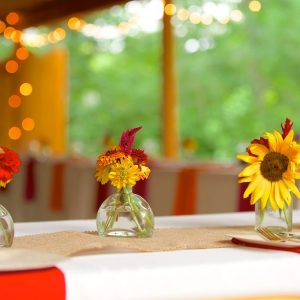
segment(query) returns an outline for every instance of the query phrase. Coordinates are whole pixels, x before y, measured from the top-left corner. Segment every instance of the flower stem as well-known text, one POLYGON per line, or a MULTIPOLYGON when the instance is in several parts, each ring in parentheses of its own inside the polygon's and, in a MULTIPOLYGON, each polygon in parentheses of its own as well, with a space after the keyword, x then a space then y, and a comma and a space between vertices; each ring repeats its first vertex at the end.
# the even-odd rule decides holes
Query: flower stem
POLYGON ((284 214, 285 220, 288 228, 292 227, 291 226, 291 219, 289 217, 286 206, 284 203, 283 209, 282 209, 284 214))
POLYGON ((130 212, 132 217, 140 233, 144 233, 145 229, 142 228, 138 219, 137 214, 139 215, 139 219, 141 219, 141 215, 139 210, 137 206, 135 204, 130 195, 131 193, 132 192, 127 189, 128 188, 124 188, 125 192, 124 190, 127 200, 128 203, 131 208, 131 212, 130 212))
POLYGON ((109 215, 103 227, 106 232, 107 230, 112 228, 118 216, 117 206, 121 201, 120 202, 121 195, 118 195, 118 198, 115 200, 113 210, 111 210, 109 211, 109 215))

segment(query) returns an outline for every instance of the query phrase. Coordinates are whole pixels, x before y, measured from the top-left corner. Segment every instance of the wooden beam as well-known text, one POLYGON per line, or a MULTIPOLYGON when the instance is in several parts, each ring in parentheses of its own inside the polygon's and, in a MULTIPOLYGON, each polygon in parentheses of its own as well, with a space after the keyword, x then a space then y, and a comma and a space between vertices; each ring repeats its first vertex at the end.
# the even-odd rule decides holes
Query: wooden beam
MULTIPOLYGON (((174 39, 172 31, 171 16, 164 13, 163 20, 163 87, 162 122, 163 126, 162 130, 163 140, 163 153, 166 158, 177 158, 179 150, 179 141, 178 118, 177 95, 177 91, 175 71, 174 56, 174 39)), ((171 0, 164 0, 165 5, 171 4, 171 0)))
POLYGON ((46 1, 44 0, 24 0, 14 1, 8 0, 6 1, 0 1, 0 19, 4 20, 9 12, 14 11, 20 14, 20 22, 14 26, 17 29, 23 29, 29 27, 43 25, 52 22, 56 22, 72 16, 90 12, 94 10, 108 8, 114 5, 123 4, 127 2, 127 0, 107 0, 103 1, 99 0, 51 0, 46 1))

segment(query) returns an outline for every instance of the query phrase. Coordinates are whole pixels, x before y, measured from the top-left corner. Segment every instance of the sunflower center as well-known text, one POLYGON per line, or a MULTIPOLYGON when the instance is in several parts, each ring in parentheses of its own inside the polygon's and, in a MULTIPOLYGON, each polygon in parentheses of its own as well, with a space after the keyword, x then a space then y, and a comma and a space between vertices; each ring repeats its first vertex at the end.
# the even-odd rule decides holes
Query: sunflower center
POLYGON ((282 154, 275 152, 269 152, 269 153, 265 155, 260 167, 261 175, 262 173, 263 177, 270 181, 278 181, 282 179, 282 174, 286 171, 288 167, 289 161, 288 157, 282 154))

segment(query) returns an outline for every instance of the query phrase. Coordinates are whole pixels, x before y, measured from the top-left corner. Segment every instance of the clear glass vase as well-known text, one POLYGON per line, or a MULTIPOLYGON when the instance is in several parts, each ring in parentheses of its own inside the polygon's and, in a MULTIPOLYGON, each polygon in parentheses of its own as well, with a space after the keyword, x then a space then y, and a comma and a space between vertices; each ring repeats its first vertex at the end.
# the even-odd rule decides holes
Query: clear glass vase
POLYGON ((131 188, 123 188, 116 193, 111 195, 103 202, 98 211, 97 216, 97 228, 99 236, 135 237, 148 237, 152 236, 154 227, 154 216, 150 206, 142 197, 132 192, 131 188))
POLYGON ((14 236, 14 225, 13 220, 10 214, 6 208, 1 205, 0 206, 0 247, 10 247, 12 244, 14 236))
POLYGON ((267 228, 273 232, 277 233, 280 232, 288 232, 292 231, 292 227, 293 219, 292 221, 293 213, 293 207, 292 202, 288 207, 285 202, 283 209, 278 208, 274 211, 271 206, 267 202, 267 206, 262 210, 260 200, 255 205, 255 212, 256 220, 255 229, 259 227, 267 228))

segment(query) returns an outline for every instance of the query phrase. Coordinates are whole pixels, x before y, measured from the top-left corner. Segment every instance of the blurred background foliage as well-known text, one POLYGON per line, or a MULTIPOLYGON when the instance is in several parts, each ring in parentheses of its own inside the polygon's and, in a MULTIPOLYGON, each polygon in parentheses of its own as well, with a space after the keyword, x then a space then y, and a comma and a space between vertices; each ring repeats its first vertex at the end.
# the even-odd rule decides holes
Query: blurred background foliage
MULTIPOLYGON (((220 0, 216 1, 176 0, 174 4, 181 15, 175 14, 172 20, 176 49, 175 65, 177 70, 179 127, 181 140, 181 158, 186 156, 185 145, 192 145, 192 158, 226 161, 233 161, 237 152, 244 151, 244 147, 254 138, 261 136, 264 131, 280 130, 280 124, 287 116, 295 122, 294 128, 297 133, 300 129, 299 110, 300 86, 298 82, 300 77, 299 36, 300 20, 298 16, 300 9, 300 0, 261 0, 261 9, 256 12, 249 8, 249 0, 220 0), (185 19, 184 12, 206 14, 207 18, 198 23, 196 16, 193 23, 190 18, 185 19), (233 11, 239 11, 234 20, 228 20, 233 11)), ((158 0, 146 1, 133 1, 123 6, 115 6, 110 9, 81 17, 87 22, 105 28, 107 33, 105 38, 98 38, 88 32, 84 34, 68 29, 65 23, 61 25, 69 33, 61 43, 69 49, 70 61, 69 111, 69 148, 93 157, 103 150, 109 139, 117 142, 120 134, 124 129, 143 125, 143 131, 136 137, 136 146, 141 147, 154 156, 161 156, 162 96, 162 14, 158 0), (139 24, 131 28, 126 34, 120 35, 116 29, 131 23, 139 24), (137 23, 137 15, 142 23, 137 23)), ((11 45, 6 40, 1 40, 1 60, 9 55, 11 45)), ((49 46, 29 49, 34 53, 41 54, 53 47, 49 46)), ((44 27, 33 30, 46 31, 50 27, 44 27)))

